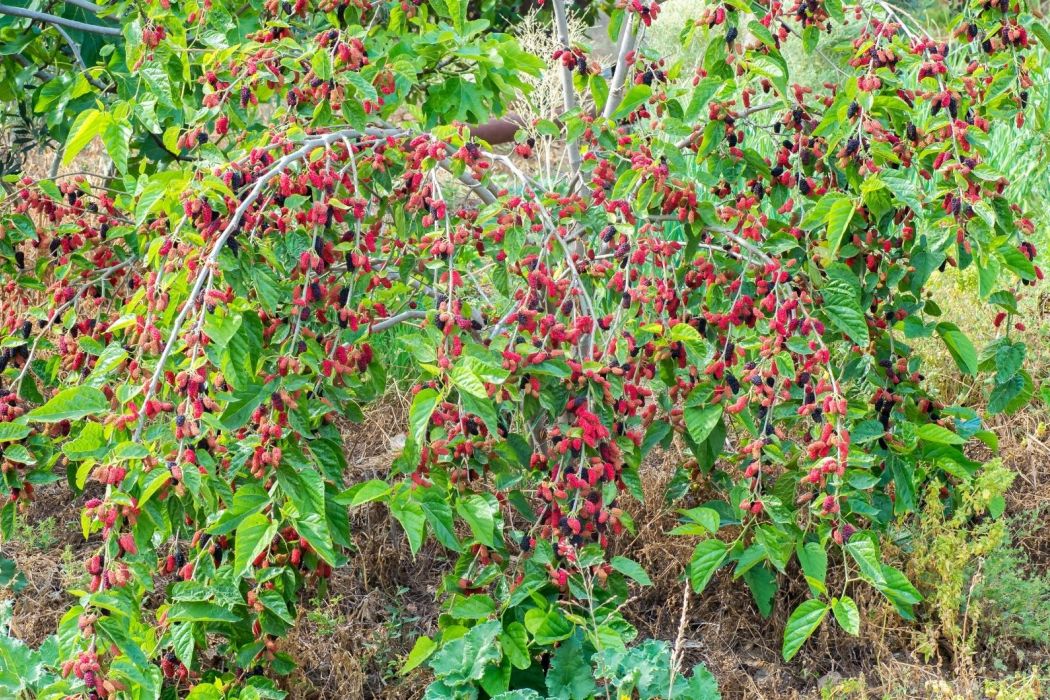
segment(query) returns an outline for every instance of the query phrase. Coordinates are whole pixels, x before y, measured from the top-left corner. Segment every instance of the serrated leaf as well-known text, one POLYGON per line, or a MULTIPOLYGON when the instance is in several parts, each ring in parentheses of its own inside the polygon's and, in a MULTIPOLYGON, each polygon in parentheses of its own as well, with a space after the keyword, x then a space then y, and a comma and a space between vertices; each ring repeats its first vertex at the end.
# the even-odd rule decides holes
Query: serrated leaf
POLYGON ((821 308, 831 322, 833 326, 844 334, 857 345, 863 347, 868 345, 870 339, 866 319, 853 288, 846 282, 840 279, 828 279, 822 289, 824 303, 821 308))
POLYGON ((404 675, 416 668, 428 659, 439 646, 430 638, 426 636, 422 636, 417 639, 400 670, 400 674, 404 675))
POLYGON ((827 238, 831 259, 836 256, 856 209, 855 203, 851 199, 843 198, 835 201, 828 212, 826 219, 827 225, 827 238))
POLYGON ((235 576, 241 576, 251 564, 272 542, 278 530, 278 523, 262 513, 255 513, 246 517, 236 529, 234 565, 235 576))
POLYGON ((631 112, 650 98, 652 91, 650 87, 644 83, 631 86, 624 96, 622 101, 610 117, 615 121, 624 118, 631 112))
POLYGON ((458 596, 451 607, 451 616, 461 619, 485 619, 491 616, 495 611, 495 604, 490 596, 478 594, 466 597, 458 596))
POLYGON ((78 115, 69 131, 62 158, 62 165, 69 165, 88 144, 99 135, 107 120, 106 114, 96 109, 88 109, 78 115))
POLYGON ((698 445, 703 443, 709 437, 722 416, 723 408, 720 404, 702 406, 687 406, 684 410, 684 417, 689 435, 698 445))
POLYGON ((495 517, 498 512, 498 503, 492 503, 482 495, 474 494, 459 500, 456 505, 457 513, 468 523, 475 538, 482 544, 488 547, 494 546, 495 517))
POLYGON ((696 547, 691 558, 688 568, 689 579, 694 591, 699 595, 705 589, 715 572, 725 559, 728 553, 727 545, 719 540, 712 538, 699 543, 696 547))
POLYGON ((820 600, 810 599, 801 604, 794 610, 789 618, 785 629, 782 650, 782 654, 785 661, 789 661, 796 655, 803 645, 819 627, 828 611, 828 606, 820 600))
POLYGON ((46 403, 26 414, 26 419, 33 422, 52 423, 68 420, 75 420, 108 411, 110 407, 109 402, 104 393, 96 388, 83 385, 66 389, 60 392, 46 403))
POLYGON ((413 400, 409 413, 410 437, 416 445, 422 445, 425 441, 430 419, 439 401, 439 395, 434 389, 426 388, 417 393, 413 400))
POLYGON ((960 370, 966 375, 976 375, 978 370, 978 355, 971 341, 955 324, 944 322, 937 324, 936 331, 945 344, 960 370))
POLYGON ((918 438, 927 442, 950 445, 959 444, 963 444, 967 441, 961 436, 936 423, 929 423, 919 426, 916 432, 918 438))
POLYGON ((835 618, 839 624, 845 631, 854 636, 859 635, 860 621, 859 611, 855 602, 848 596, 843 596, 842 598, 833 600, 832 609, 835 618))
POLYGON ((700 525, 710 534, 715 534, 719 529, 721 522, 721 517, 719 513, 712 508, 704 507, 699 507, 681 511, 682 515, 700 525))
POLYGON ((101 133, 103 143, 118 172, 122 174, 126 173, 127 169, 132 131, 130 124, 126 121, 108 117, 101 133))
POLYGON ((628 558, 621 556, 616 556, 611 559, 610 564, 615 570, 644 586, 649 586, 653 583, 642 566, 638 563, 628 558))

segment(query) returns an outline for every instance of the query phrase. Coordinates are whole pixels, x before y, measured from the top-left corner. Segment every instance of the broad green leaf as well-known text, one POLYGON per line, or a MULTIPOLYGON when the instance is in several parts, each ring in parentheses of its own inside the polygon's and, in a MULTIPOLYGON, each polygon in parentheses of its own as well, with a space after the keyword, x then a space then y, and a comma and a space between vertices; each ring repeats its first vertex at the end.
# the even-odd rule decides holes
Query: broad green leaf
POLYGON ((688 574, 694 591, 698 594, 703 592, 715 572, 725 559, 728 553, 728 549, 725 543, 717 539, 712 538, 699 543, 695 549, 688 566, 688 574))
POLYGON ((641 84, 632 85, 627 91, 618 107, 614 111, 610 117, 615 121, 623 118, 649 99, 652 92, 651 88, 643 83, 641 84))
POLYGON ((837 254, 856 209, 856 205, 853 200, 843 198, 834 202, 827 215, 827 238, 830 251, 830 256, 833 260, 837 254))
POLYGON ((704 530, 711 534, 717 533, 721 523, 721 517, 719 513, 712 508, 704 507, 698 507, 681 511, 683 516, 702 526, 704 530))
POLYGON ((107 115, 97 109, 89 109, 80 113, 69 130, 62 158, 62 165, 69 165, 79 154, 95 137, 99 135, 107 120, 107 115))
POLYGON ((457 513, 468 523, 475 538, 482 544, 488 547, 494 546, 495 519, 499 509, 498 502, 491 502, 483 496, 478 494, 473 494, 465 498, 459 500, 456 505, 457 513))
POLYGON ((127 172, 130 144, 133 133, 129 122, 125 120, 119 120, 108 115, 101 135, 104 145, 118 172, 122 174, 127 172))
POLYGON ((454 617, 462 619, 485 619, 491 616, 495 611, 495 604, 490 596, 486 595, 472 595, 467 597, 457 596, 451 608, 451 613, 454 617))
POLYGON ((917 432, 917 436, 922 440, 933 443, 950 445, 955 444, 963 444, 967 441, 961 436, 936 423, 927 423, 918 427, 917 432))
POLYGON ((110 404, 104 393, 97 388, 86 386, 78 386, 63 390, 43 405, 26 414, 26 419, 33 422, 52 423, 68 420, 70 421, 105 412, 110 409, 110 404))
POLYGON ((614 569, 644 586, 652 585, 651 580, 641 565, 631 559, 621 556, 616 556, 611 559, 610 564, 614 569))
POLYGON ((416 641, 400 670, 400 674, 404 675, 416 668, 429 658, 439 646, 432 639, 426 636, 421 636, 416 641))
POLYGON ((796 655, 803 645, 819 627, 828 611, 828 605, 818 599, 808 599, 794 610, 789 618, 785 629, 782 650, 782 654, 785 661, 789 661, 796 655))
POLYGON ((966 375, 975 375, 978 370, 978 355, 972 343, 963 331, 954 324, 946 322, 936 324, 936 331, 945 344, 960 370, 966 375))
POLYGON ((689 435, 698 445, 703 443, 710 435, 722 417, 723 407, 719 404, 703 406, 687 406, 684 410, 684 416, 689 435))
POLYGON ((416 446, 424 444, 431 416, 439 401, 439 394, 433 389, 427 388, 418 392, 413 399, 409 412, 409 424, 411 432, 410 436, 416 446))
POLYGON ((857 345, 864 347, 869 343, 869 333, 865 315, 862 310, 853 288, 846 282, 840 279, 828 279, 822 290, 824 302, 820 308, 827 316, 834 327, 846 335, 857 345))
POLYGON ((854 636, 859 635, 860 621, 859 611, 856 604, 850 596, 843 596, 842 598, 833 600, 832 605, 832 610, 835 618, 843 629, 850 634, 854 636))
POLYGON ((236 529, 234 565, 235 576, 241 576, 258 556, 270 546, 278 530, 278 523, 263 513, 255 513, 245 518, 236 529))
POLYGON ((527 669, 531 664, 531 658, 529 650, 527 629, 520 622, 514 621, 507 624, 500 636, 500 643, 504 653, 514 667, 520 669, 527 669))
POLYGON ((0 424, 0 442, 7 442, 20 440, 28 436, 31 432, 31 428, 27 425, 17 423, 5 422, 0 424))

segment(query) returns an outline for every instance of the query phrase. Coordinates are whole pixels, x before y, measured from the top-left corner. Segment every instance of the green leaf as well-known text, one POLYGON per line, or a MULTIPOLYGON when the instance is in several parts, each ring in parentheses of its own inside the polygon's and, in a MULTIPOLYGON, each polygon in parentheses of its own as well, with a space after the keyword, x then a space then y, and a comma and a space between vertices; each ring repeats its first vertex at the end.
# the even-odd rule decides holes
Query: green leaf
POLYGON ((467 364, 459 363, 452 368, 449 375, 454 385, 461 391, 480 399, 487 400, 489 398, 483 382, 467 364))
POLYGON ((416 668, 429 658, 439 646, 432 639, 426 636, 422 636, 417 639, 400 670, 401 675, 406 674, 416 668))
POLYGON ((827 224, 827 238, 830 251, 830 256, 833 260, 837 254, 856 209, 855 203, 851 199, 843 198, 834 202, 830 209, 826 218, 827 224))
POLYGON ((558 647, 552 656, 546 680, 548 694, 552 699, 563 700, 589 700, 594 697, 598 689, 588 660, 578 636, 573 636, 558 647))
POLYGON ((763 618, 768 619, 772 613, 774 597, 778 589, 776 574, 764 565, 750 568, 742 575, 763 618))
POLYGON ((430 419, 440 399, 438 392, 433 389, 427 388, 417 393, 413 400, 409 413, 409 425, 411 432, 410 437, 416 446, 424 444, 430 419))
POLYGON ((978 370, 978 355, 973 345, 969 339, 955 324, 943 322, 937 324, 936 331, 947 347, 961 372, 968 375, 976 375, 978 370))
POLYGON ((809 599, 801 604, 794 610, 789 618, 785 629, 782 650, 782 654, 785 661, 789 661, 796 655, 803 645, 819 627, 828 611, 828 606, 822 601, 815 599, 809 599))
POLYGON ((457 596, 451 608, 451 616, 461 619, 485 619, 491 616, 495 611, 495 604, 490 596, 486 595, 472 595, 468 597, 457 596))
POLYGON ((112 117, 107 117, 105 125, 101 133, 103 143, 118 172, 122 174, 127 172, 130 143, 132 136, 132 130, 129 122, 125 120, 118 120, 112 117))
POLYGON ((173 604, 168 611, 167 619, 172 622, 239 622, 241 618, 235 613, 215 603, 203 601, 180 601, 173 604))
POLYGON ((916 431, 918 438, 924 441, 933 443, 950 445, 957 444, 963 444, 967 441, 961 436, 936 423, 928 423, 920 426, 916 431))
POLYGON ((425 535, 426 517, 421 506, 410 498, 408 492, 402 492, 398 497, 391 501, 390 507, 391 513, 398 521, 405 531, 413 555, 417 554, 422 544, 425 535))
POLYGON ((96 388, 82 385, 63 390, 42 406, 31 411, 26 415, 26 419, 33 422, 52 423, 68 420, 76 420, 84 417, 109 411, 110 407, 109 402, 104 393, 96 388))
POLYGON ((721 522, 721 517, 719 513, 712 508, 704 507, 699 507, 681 511, 682 515, 703 527, 709 534, 715 534, 719 529, 721 522))
POLYGON ((16 423, 4 422, 0 424, 0 442, 5 442, 21 440, 30 434, 31 428, 27 425, 16 423))
POLYGON ((452 508, 447 499, 446 495, 439 492, 439 487, 433 487, 422 492, 422 497, 419 502, 427 521, 434 531, 436 539, 444 546, 454 551, 460 552, 462 548, 455 533, 452 508))
POLYGON ((692 91, 690 101, 685 111, 684 117, 684 121, 688 123, 693 123, 710 100, 724 83, 724 81, 711 77, 703 79, 692 91))
POLYGON ((1013 378, 1021 368, 1025 359, 1026 349, 1024 343, 1015 343, 1005 342, 997 348, 995 358, 996 375, 995 380, 997 384, 1003 384, 1013 378))
POLYGON ((843 546, 857 564, 862 576, 868 581, 877 587, 885 583, 877 546, 871 537, 855 535, 843 546))
POLYGON ((622 101, 610 117, 615 121, 624 118, 631 112, 650 98, 652 92, 650 87, 644 83, 631 86, 624 96, 622 101))
POLYGON ((524 624, 526 628, 532 635, 537 643, 541 645, 549 645, 568 638, 573 632, 573 625, 557 607, 551 607, 545 611, 539 608, 531 608, 525 615, 524 624))
POLYGON ((531 657, 529 651, 527 631, 521 622, 513 621, 506 626, 500 636, 500 643, 504 653, 514 667, 522 670, 531 667, 531 657))
POLYGON ((688 567, 688 573, 691 584, 695 592, 699 595, 705 589, 715 572, 725 559, 728 553, 728 549, 725 543, 717 539, 712 538, 701 542, 696 546, 688 567))
POLYGON ((684 417, 689 435, 698 445, 706 441, 722 417, 723 408, 720 404, 703 406, 687 406, 684 410, 684 417))
POLYGON ((62 165, 69 165, 76 157, 101 131, 107 120, 107 115, 97 109, 90 109, 80 113, 69 130, 62 158, 62 165))
POLYGON ((480 494, 474 494, 457 501, 456 509, 460 516, 468 523, 475 538, 482 544, 488 547, 494 546, 495 517, 498 512, 498 502, 494 504, 480 494))
POLYGON ((487 665, 499 661, 502 655, 499 645, 494 643, 502 628, 500 621, 489 621, 473 627, 467 634, 444 644, 430 659, 429 665, 433 670, 435 676, 451 686, 461 685, 481 678, 487 665))
POLYGON ((856 604, 850 596, 844 596, 840 599, 834 599, 832 603, 832 610, 835 618, 843 629, 850 634, 854 636, 859 635, 860 621, 859 611, 856 604))
POLYGON ((617 571, 632 579, 643 586, 648 586, 652 585, 651 580, 641 565, 631 559, 621 556, 614 556, 609 564, 617 571))
POLYGON ((356 485, 337 495, 337 500, 340 504, 355 507, 377 500, 385 500, 393 488, 384 481, 376 479, 356 485))
POLYGON ((234 565, 235 576, 241 576, 251 564, 272 542, 278 530, 278 523, 263 513, 255 513, 245 518, 236 529, 234 565))
POLYGON ((850 338, 855 344, 863 347, 869 344, 869 334, 866 319, 858 301, 855 291, 850 284, 841 279, 834 278, 827 280, 822 289, 824 303, 822 309, 829 319, 833 326, 850 338))

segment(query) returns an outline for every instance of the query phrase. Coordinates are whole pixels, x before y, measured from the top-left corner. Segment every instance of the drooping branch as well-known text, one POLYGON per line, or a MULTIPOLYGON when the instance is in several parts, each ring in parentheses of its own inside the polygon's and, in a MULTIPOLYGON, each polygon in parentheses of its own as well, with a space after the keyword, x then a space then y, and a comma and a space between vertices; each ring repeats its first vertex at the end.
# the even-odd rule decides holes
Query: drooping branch
POLYGON ((403 135, 408 132, 396 129, 378 129, 370 128, 361 130, 349 128, 331 132, 305 141, 302 146, 282 157, 267 171, 261 175, 237 208, 227 225, 216 239, 208 256, 201 265, 195 281, 180 312, 173 322, 170 335, 162 351, 148 384, 142 404, 143 409, 133 436, 133 441, 138 442, 145 424, 145 408, 152 399, 164 367, 176 344, 186 319, 194 307, 212 267, 217 261, 220 253, 227 241, 239 228, 244 216, 270 182, 284 172, 294 163, 304 158, 317 148, 325 147, 344 139, 356 139, 365 136, 387 137, 403 135))
POLYGON ((43 22, 53 25, 81 31, 109 36, 122 37, 121 29, 112 27, 105 27, 72 20, 49 14, 12 6, 0 5, 0 14, 4 14, 43 22))

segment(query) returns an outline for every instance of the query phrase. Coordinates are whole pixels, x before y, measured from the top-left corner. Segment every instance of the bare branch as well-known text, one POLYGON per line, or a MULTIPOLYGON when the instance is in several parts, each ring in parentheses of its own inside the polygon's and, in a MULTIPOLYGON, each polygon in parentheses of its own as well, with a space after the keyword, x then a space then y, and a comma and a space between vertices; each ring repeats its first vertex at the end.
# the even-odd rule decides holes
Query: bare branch
POLYGON ((120 29, 112 27, 105 27, 81 22, 22 8, 0 5, 0 14, 4 14, 44 22, 51 25, 64 27, 81 31, 103 35, 121 37, 122 33, 120 29))
POLYGON ((426 312, 421 310, 408 310, 385 319, 371 326, 372 332, 379 332, 387 329, 407 320, 417 320, 426 318, 426 312))
POLYGON ((612 79, 612 83, 602 116, 608 119, 622 102, 625 92, 626 79, 629 68, 627 64, 627 56, 634 50, 637 34, 634 26, 635 14, 628 12, 624 21, 620 34, 615 68, 612 79))
MULTIPOLYGON (((563 50, 571 50, 568 19, 564 0, 553 0, 553 6, 556 28, 563 50)), ((564 95, 564 100, 566 112, 570 112, 576 109, 578 105, 573 84, 571 69, 563 64, 561 68, 561 77, 564 95)), ((581 158, 578 142, 573 138, 567 143, 571 172, 570 179, 574 179, 580 170, 581 158)))
POLYGON ((65 4, 72 5, 89 12, 97 14, 105 9, 105 8, 87 0, 64 0, 65 4))
MULTIPOLYGON (((782 100, 774 100, 766 103, 759 104, 735 113, 736 118, 745 117, 765 110, 770 109, 782 104, 782 100)), ((676 143, 677 148, 685 148, 690 146, 694 143, 696 139, 702 135, 703 129, 698 129, 676 143)))

